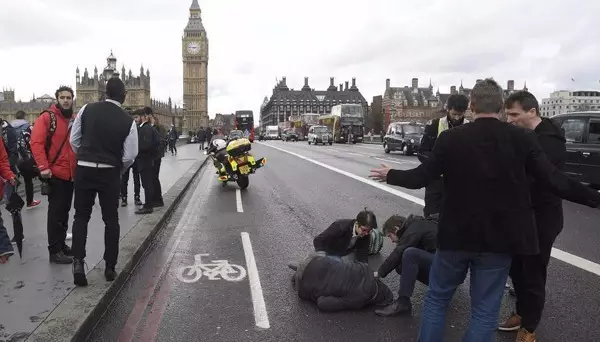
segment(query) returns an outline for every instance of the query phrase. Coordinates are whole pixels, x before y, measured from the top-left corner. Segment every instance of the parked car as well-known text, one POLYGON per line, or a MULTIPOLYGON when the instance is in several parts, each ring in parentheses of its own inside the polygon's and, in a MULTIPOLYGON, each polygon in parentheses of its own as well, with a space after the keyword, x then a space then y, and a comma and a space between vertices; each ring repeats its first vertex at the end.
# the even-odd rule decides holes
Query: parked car
POLYGON ((402 151, 403 155, 413 155, 418 150, 424 131, 425 125, 413 122, 394 122, 389 125, 387 133, 383 140, 384 153, 389 153, 392 151, 402 151))
POLYGON ((566 173, 584 183, 588 184, 595 189, 600 190, 600 111, 578 112, 556 115, 551 118, 563 131, 566 141, 567 152, 566 173))
POLYGON ((316 145, 319 143, 333 145, 333 135, 326 126, 318 125, 309 127, 308 138, 308 144, 314 143, 316 145))
POLYGON ((297 143, 298 139, 299 141, 297 133, 292 130, 288 129, 286 130, 284 130, 282 134, 282 140, 285 141, 296 141, 297 143))

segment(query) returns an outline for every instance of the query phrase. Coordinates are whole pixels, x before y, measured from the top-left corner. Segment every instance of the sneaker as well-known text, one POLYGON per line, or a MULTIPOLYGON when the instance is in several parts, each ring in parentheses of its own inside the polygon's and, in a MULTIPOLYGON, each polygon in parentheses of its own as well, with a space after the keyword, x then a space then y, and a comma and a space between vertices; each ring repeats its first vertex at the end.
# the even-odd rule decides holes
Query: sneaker
POLYGON ((144 205, 143 204, 140 199, 140 197, 135 197, 134 199, 134 203, 137 207, 138 206, 144 205))
POLYGON ((31 202, 32 203, 27 204, 26 209, 31 209, 36 207, 40 205, 41 204, 41 200, 35 200, 31 202))
POLYGON ((520 329, 521 327, 521 318, 518 314, 514 313, 507 319, 507 320, 498 327, 498 330, 503 331, 515 331, 520 329))
POLYGON ((127 199, 125 198, 121 200, 121 207, 126 207, 127 205, 127 199))
POLYGON ((66 240, 71 240, 72 238, 72 234, 71 233, 67 233, 66 236, 66 240))
POLYGON ((520 328, 515 341, 518 342, 536 342, 536 336, 535 332, 529 332, 524 328, 520 328))
MULTIPOLYGON (((12 244, 16 244, 16 241, 14 236, 11 241, 12 244)), ((24 242, 25 241, 25 237, 23 237, 22 241, 24 242)))

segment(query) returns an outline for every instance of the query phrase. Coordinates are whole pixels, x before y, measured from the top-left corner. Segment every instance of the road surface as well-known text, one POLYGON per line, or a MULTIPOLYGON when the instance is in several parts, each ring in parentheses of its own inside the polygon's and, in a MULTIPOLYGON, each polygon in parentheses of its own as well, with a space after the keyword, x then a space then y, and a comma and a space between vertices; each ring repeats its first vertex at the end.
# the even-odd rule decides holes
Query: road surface
MULTIPOLYGON (((422 190, 412 191, 371 182, 366 177, 370 168, 386 163, 398 168, 412 168, 418 165, 417 158, 383 153, 381 146, 359 145, 308 146, 305 142, 269 142, 253 144, 253 154, 268 158, 267 166, 251 176, 251 186, 241 193, 234 184, 223 187, 216 181, 213 168, 207 167, 202 171, 168 224, 158 237, 91 336, 92 341, 414 341, 416 337, 425 287, 418 284, 413 300, 413 317, 380 318, 370 308, 356 312, 320 313, 314 305, 299 300, 291 286, 288 262, 304 256, 312 249, 312 239, 337 218, 352 218, 365 206, 375 211, 380 227, 391 214, 421 214, 422 190), (202 265, 206 275, 197 280, 194 276, 194 263, 202 265)), ((538 330, 538 339, 545 341, 600 341, 598 308, 600 304, 600 287, 598 266, 600 255, 599 211, 565 202, 565 228, 556 245, 558 258, 551 261, 548 279, 548 297, 544 318, 538 330)), ((468 283, 458 289, 448 314, 447 341, 459 341, 469 319, 468 283)), ((394 246, 387 239, 380 255, 371 259, 374 270, 394 246)), ((399 277, 393 272, 384 280, 396 293, 399 277)), ((498 341, 514 341, 515 333, 498 333, 498 341)), ((501 315, 510 313, 512 300, 506 296, 501 315)))

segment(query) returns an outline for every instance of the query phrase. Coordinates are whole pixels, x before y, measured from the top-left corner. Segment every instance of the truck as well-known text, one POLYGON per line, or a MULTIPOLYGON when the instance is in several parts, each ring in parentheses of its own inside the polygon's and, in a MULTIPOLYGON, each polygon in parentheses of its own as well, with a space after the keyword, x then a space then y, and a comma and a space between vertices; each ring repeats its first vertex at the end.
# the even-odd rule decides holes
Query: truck
POLYGON ((268 125, 270 126, 266 126, 266 139, 269 140, 275 140, 279 139, 279 127, 276 125, 268 125))

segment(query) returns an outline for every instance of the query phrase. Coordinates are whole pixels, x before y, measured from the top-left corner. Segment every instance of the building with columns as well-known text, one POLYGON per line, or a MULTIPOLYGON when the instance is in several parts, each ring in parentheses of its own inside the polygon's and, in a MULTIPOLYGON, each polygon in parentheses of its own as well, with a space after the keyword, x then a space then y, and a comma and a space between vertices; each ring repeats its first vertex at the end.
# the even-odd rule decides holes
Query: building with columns
POLYGON ((331 107, 338 104, 349 103, 358 104, 362 104, 367 114, 368 104, 356 84, 356 79, 352 77, 352 83, 350 87, 348 81, 336 87, 335 82, 333 77, 330 78, 330 86, 325 90, 316 90, 309 86, 309 78, 305 77, 303 87, 299 90, 290 89, 287 85, 286 76, 275 85, 270 99, 265 97, 261 106, 260 117, 259 121, 261 129, 265 129, 269 125, 276 125, 281 126, 289 121, 289 117, 310 113, 323 115, 331 113, 331 107))
POLYGON ((201 10, 197 0, 193 0, 189 10, 189 15, 188 22, 184 30, 182 41, 183 79, 183 95, 185 114, 184 131, 197 131, 201 126, 205 127, 209 124, 208 109, 208 82, 207 67, 209 56, 209 48, 207 34, 202 22, 201 14, 201 10))
POLYGON ((75 105, 76 110, 88 103, 98 101, 105 98, 105 93, 106 83, 110 78, 115 77, 120 78, 126 86, 127 95, 123 107, 135 110, 145 107, 151 107, 154 112, 158 114, 159 120, 163 125, 178 124, 177 111, 173 106, 170 98, 166 101, 160 101, 151 97, 151 83, 150 70, 141 66, 139 76, 134 76, 130 68, 127 73, 124 65, 122 65, 120 73, 117 68, 117 60, 112 51, 106 60, 106 64, 101 74, 96 66, 94 72, 91 76, 86 67, 82 76, 78 66, 76 70, 75 105))
POLYGON ((544 117, 551 117, 555 115, 578 111, 596 111, 600 110, 600 91, 594 90, 579 90, 575 91, 565 90, 559 90, 551 93, 549 98, 542 99, 540 106, 540 114, 544 117))

